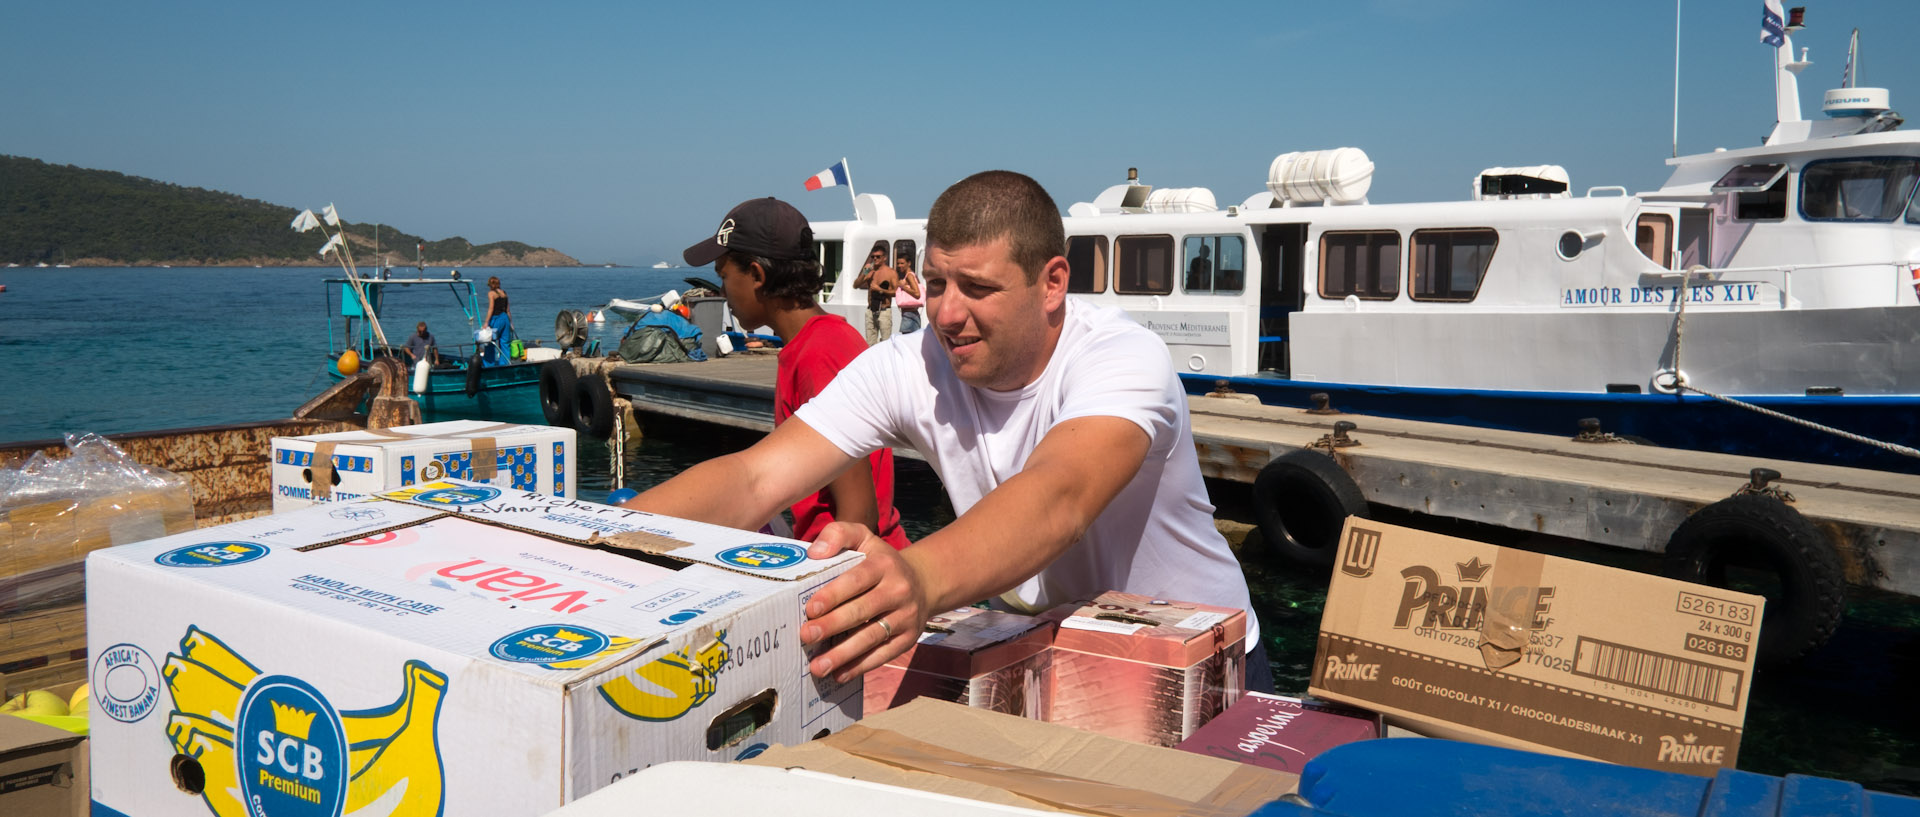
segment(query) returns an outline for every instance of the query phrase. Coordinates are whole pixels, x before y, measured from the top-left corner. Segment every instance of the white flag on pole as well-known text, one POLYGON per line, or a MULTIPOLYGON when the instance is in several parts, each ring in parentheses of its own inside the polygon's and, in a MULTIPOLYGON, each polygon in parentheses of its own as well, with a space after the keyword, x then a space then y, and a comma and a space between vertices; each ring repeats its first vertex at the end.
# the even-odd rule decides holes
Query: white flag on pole
POLYGON ((336 227, 340 226, 340 218, 333 204, 330 203, 323 211, 326 223, 336 227))
POLYGON ((319 226, 319 221, 315 214, 310 210, 302 210, 291 223, 291 227, 297 231, 302 232, 307 232, 319 226))
POLYGON ((334 250, 343 243, 343 237, 344 233, 334 233, 317 253, 323 257, 334 250))

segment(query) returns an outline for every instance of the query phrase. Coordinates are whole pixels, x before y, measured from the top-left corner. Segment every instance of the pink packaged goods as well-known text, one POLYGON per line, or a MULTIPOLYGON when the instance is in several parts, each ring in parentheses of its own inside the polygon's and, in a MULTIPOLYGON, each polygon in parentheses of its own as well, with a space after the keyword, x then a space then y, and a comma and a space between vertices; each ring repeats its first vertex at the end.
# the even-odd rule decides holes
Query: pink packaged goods
POLYGON ((1244 689, 1246 617, 1245 611, 1108 591, 1088 603, 1058 608, 1046 615, 1061 621, 1054 637, 1052 661, 1053 688, 1049 721, 1128 740, 1172 747, 1240 698, 1244 689))
POLYGON ((1182 750, 1297 774, 1309 760, 1328 749, 1349 742, 1382 737, 1381 716, 1363 710, 1316 701, 1250 692, 1176 746, 1182 750))
POLYGON ((903 705, 916 697, 926 697, 1042 720, 1048 712, 1050 658, 1048 649, 1054 622, 1018 614, 970 607, 947 612, 929 620, 915 647, 865 676, 864 711, 868 715, 903 705))

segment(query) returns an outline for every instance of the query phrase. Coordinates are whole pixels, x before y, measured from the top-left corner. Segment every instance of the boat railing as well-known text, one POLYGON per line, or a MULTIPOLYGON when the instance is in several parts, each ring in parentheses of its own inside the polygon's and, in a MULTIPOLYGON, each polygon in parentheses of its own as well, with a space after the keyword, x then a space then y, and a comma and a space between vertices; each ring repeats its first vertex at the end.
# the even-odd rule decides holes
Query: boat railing
POLYGON ((1902 272, 1920 276, 1920 263, 1909 261, 1850 261, 1838 262, 1711 268, 1701 265, 1695 265, 1683 270, 1663 270, 1647 274, 1651 277, 1680 278, 1684 286, 1693 287, 1696 281, 1704 279, 1713 283, 1755 283, 1772 284, 1780 291, 1782 308, 1792 302, 1792 284, 1796 273, 1820 274, 1837 270, 1858 270, 1864 268, 1887 267, 1893 272, 1890 304, 1898 303, 1903 286, 1913 283, 1902 272), (1729 275, 1741 276, 1728 279, 1729 275))

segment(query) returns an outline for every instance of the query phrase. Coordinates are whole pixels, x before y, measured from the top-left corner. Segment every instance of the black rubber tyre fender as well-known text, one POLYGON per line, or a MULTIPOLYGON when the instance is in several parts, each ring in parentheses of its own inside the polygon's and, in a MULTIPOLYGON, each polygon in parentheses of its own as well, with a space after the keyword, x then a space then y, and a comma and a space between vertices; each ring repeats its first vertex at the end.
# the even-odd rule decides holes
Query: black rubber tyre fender
POLYGON ((1767 598, 1761 623, 1757 655, 1760 662, 1775 665, 1796 660, 1824 644, 1836 628, 1844 610, 1846 585, 1843 566, 1828 537, 1796 510, 1770 495, 1741 494, 1716 502, 1692 514, 1674 531, 1666 546, 1666 573, 1675 579, 1728 588, 1728 567, 1757 569, 1771 575, 1773 582, 1758 591, 1767 598))
POLYGON ((481 377, 481 370, 483 365, 482 356, 476 352, 467 362, 467 367, 465 383, 465 393, 469 398, 474 396, 480 391, 481 377))
POLYGON ((1288 561, 1317 566, 1331 566, 1335 558, 1340 533, 1347 516, 1368 517, 1368 505, 1357 483, 1332 458, 1314 449, 1295 449, 1273 459, 1261 470, 1253 484, 1253 509, 1256 522, 1266 542, 1288 561))
POLYGON ((605 440, 610 438, 614 428, 615 412, 611 390, 604 378, 595 376, 578 378, 573 394, 573 424, 577 431, 594 439, 605 440))
POLYGON ((543 414, 549 426, 571 426, 574 421, 574 398, 577 376, 571 361, 563 360, 551 360, 542 365, 539 380, 539 393, 543 414))

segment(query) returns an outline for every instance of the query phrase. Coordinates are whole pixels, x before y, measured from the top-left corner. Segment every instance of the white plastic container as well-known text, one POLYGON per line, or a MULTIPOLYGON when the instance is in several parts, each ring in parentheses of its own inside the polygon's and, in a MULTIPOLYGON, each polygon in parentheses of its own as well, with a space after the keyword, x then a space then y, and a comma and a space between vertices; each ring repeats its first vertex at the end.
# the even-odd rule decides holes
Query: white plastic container
POLYGON ((1216 200, 1212 191, 1206 188, 1195 187, 1193 188, 1165 188, 1153 190, 1148 194, 1144 208, 1151 213, 1202 213, 1218 211, 1216 200))
POLYGON ((1362 149, 1348 147, 1328 150, 1293 152, 1278 155, 1270 167, 1268 190, 1283 203, 1297 204, 1326 203, 1335 204, 1363 203, 1369 190, 1375 166, 1362 149))
POLYGON ((431 366, 429 361, 421 360, 416 363, 413 374, 411 388, 414 393, 423 393, 427 390, 431 366))

